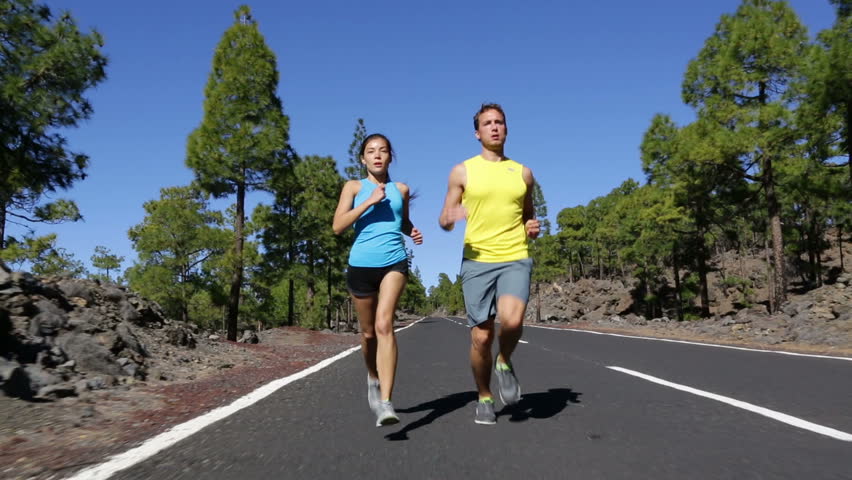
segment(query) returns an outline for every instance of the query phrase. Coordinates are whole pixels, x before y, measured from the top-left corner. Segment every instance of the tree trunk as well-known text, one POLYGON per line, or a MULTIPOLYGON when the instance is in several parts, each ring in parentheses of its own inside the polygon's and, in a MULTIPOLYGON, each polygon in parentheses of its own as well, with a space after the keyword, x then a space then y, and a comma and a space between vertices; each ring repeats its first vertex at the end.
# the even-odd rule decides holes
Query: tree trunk
POLYGON ((708 271, 707 266, 707 253, 706 248, 703 243, 703 235, 699 240, 701 243, 698 250, 698 268, 700 296, 700 308, 702 317, 706 318, 710 316, 710 310, 709 306, 710 302, 709 297, 709 292, 707 276, 708 271))
POLYGON ((577 251, 579 270, 580 268, 579 278, 583 278, 587 275, 585 275, 585 270, 583 264, 583 260, 582 256, 579 251, 578 253, 577 251))
POLYGON ((536 321, 537 323, 541 323, 541 314, 540 283, 536 282, 535 286, 536 300, 536 321))
POLYGON ((331 315, 332 303, 332 267, 331 262, 329 259, 327 262, 327 294, 326 317, 327 325, 330 330, 332 327, 331 315))
POLYGON ((5 238, 5 229, 7 206, 9 205, 4 201, 0 203, 0 250, 6 249, 5 238))
POLYGON ((838 225, 837 235, 840 261, 840 266, 841 272, 845 271, 844 265, 843 248, 842 229, 842 225, 838 225))
POLYGON ((704 204, 698 203, 696 207, 697 235, 696 241, 697 267, 697 272, 699 276, 700 304, 700 313, 703 318, 710 317, 710 309, 709 290, 707 278, 708 270, 708 263, 710 255, 705 242, 705 233, 709 229, 704 211, 704 204))
POLYGON ((287 222, 288 250, 287 254, 288 260, 288 268, 290 271, 290 275, 288 279, 288 302, 287 325, 294 326, 294 305, 295 301, 294 294, 294 281, 292 277, 292 272, 295 259, 295 246, 293 228, 294 213, 291 201, 294 193, 290 190, 287 200, 287 209, 288 213, 287 222))
POLYGON ((765 167, 764 171, 766 198, 771 229, 772 244, 774 267, 773 271, 774 295, 774 309, 770 312, 775 313, 786 300, 786 289, 785 260, 783 246, 783 234, 780 213, 780 208, 774 186, 774 181, 772 177, 772 163, 771 159, 767 157, 764 163, 765 167))
POLYGON ((608 272, 607 277, 610 280, 612 280, 613 270, 613 263, 612 259, 613 257, 613 253, 611 248, 607 248, 607 267, 608 272))
POLYGON ((822 263, 821 254, 819 250, 817 250, 816 255, 816 269, 817 287, 821 287, 824 285, 822 275, 822 263))
POLYGON ((677 245, 674 245, 672 255, 673 271, 675 284, 676 296, 676 310, 678 321, 684 321, 683 310, 683 306, 679 273, 679 267, 677 245))
POLYGON ((805 250, 808 254, 808 269, 799 269, 799 277, 803 284, 812 283, 814 282, 810 275, 813 271, 813 263, 812 253, 807 240, 804 226, 797 226, 796 229, 798 231, 801 248, 805 250))
POLYGON ((650 286, 648 274, 647 262, 645 258, 642 258, 642 275, 640 291, 641 295, 642 301, 645 305, 645 312, 649 319, 654 318, 653 303, 647 301, 649 295, 650 290, 650 286))
POLYGON ((569 281, 570 283, 574 283, 573 262, 573 252, 570 252, 569 255, 568 265, 569 281))
POLYGON ((186 287, 188 276, 188 269, 184 266, 181 273, 181 283, 180 287, 181 291, 181 320, 186 323, 190 322, 189 321, 188 304, 188 300, 186 297, 186 287))
POLYGON ((851 189, 852 187, 852 133, 849 131, 852 130, 852 101, 846 101, 846 138, 847 160, 849 171, 849 183, 851 189))
MULTIPOLYGON (((786 300, 786 278, 784 250, 779 201, 776 194, 774 181, 773 158, 774 152, 763 152, 762 157, 762 183, 766 198, 772 243, 774 267, 773 275, 774 299, 770 313, 775 313, 786 300)), ((762 105, 766 105, 768 97, 766 91, 767 87, 765 82, 759 82, 759 100, 762 105)))
POLYGON ((309 301, 309 305, 313 306, 313 299, 315 295, 315 267, 314 248, 313 241, 308 241, 307 244, 308 259, 307 257, 308 265, 307 288, 306 296, 309 301))
POLYGON ((769 244, 769 240, 768 236, 764 240, 764 248, 766 260, 767 274, 767 288, 769 308, 769 312, 774 312, 774 308, 776 304, 774 295, 775 295, 773 267, 769 244))
POLYGON ((294 281, 291 277, 288 281, 288 326, 293 326, 294 324, 294 281))
POLYGON ((231 341, 237 341, 237 328, 240 294, 243 277, 243 258, 244 224, 245 195, 246 191, 244 183, 239 183, 237 189, 236 209, 235 218, 235 255, 228 302, 227 339, 231 341))

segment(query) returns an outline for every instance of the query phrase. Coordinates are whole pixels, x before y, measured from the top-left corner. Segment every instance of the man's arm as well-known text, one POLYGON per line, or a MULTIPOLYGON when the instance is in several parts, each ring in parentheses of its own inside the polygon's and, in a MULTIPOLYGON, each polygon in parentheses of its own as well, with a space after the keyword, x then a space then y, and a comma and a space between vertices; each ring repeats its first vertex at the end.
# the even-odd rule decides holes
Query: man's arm
POLYGON ((537 238, 540 232, 540 222, 536 219, 533 199, 533 195, 535 182, 532 172, 528 167, 523 167, 522 176, 527 188, 524 199, 522 218, 527 236, 533 239, 537 238))
POLYGON ((453 229, 455 222, 466 218, 467 213, 462 204, 462 197, 466 180, 466 169, 464 164, 458 164, 451 170, 448 182, 448 188, 443 208, 439 218, 439 225, 446 231, 450 231, 453 229))

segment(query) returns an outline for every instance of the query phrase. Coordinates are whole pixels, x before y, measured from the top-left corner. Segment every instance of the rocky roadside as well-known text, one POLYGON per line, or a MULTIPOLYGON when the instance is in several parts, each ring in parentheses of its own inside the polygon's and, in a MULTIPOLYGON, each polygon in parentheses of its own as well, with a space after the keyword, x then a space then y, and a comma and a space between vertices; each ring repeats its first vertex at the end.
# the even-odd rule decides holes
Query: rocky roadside
MULTIPOLYGON (((852 356, 852 274, 845 273, 838 276, 834 282, 799 295, 792 295, 777 314, 769 314, 765 306, 760 304, 747 308, 716 313, 713 317, 682 322, 666 317, 649 318, 633 313, 633 301, 630 290, 622 282, 585 279, 571 283, 545 285, 542 289, 541 302, 541 324, 567 328, 585 328, 648 336, 729 344, 790 351, 852 356)), ((527 314, 527 321, 536 322, 535 309, 532 305, 527 314)))
POLYGON ((165 317, 157 305, 123 288, 85 280, 61 278, 38 278, 0 268, 0 467, 0 478, 42 479, 63 477, 71 472, 125 450, 143 440, 219 406, 225 405, 265 383, 301 370, 358 344, 357 334, 320 332, 294 327, 244 333, 240 342, 227 342, 216 335, 165 317))

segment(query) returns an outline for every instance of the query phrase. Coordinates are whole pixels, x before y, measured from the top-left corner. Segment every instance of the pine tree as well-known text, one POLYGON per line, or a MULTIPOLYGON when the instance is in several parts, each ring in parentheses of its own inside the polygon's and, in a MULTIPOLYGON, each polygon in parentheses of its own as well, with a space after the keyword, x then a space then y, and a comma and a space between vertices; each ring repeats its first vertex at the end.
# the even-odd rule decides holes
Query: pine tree
POLYGON ((105 271, 106 280, 111 282, 112 280, 110 276, 110 270, 118 270, 124 260, 124 257, 113 254, 106 246, 95 246, 95 252, 91 258, 92 265, 96 268, 105 271))
POLYGON ((246 193, 251 191, 268 189, 268 181, 275 170, 288 159, 288 119, 283 113, 282 104, 276 93, 279 78, 275 56, 266 44, 248 7, 244 5, 235 10, 235 24, 225 32, 214 54, 213 65, 205 91, 204 116, 201 124, 189 137, 187 151, 187 165, 194 170, 198 184, 217 198, 235 194, 234 262, 228 303, 227 336, 229 340, 236 340, 238 314, 244 266, 243 260, 246 193))
MULTIPOLYGON (((330 227, 330 220, 333 216, 337 205, 337 197, 342 187, 343 180, 336 169, 335 161, 331 157, 307 156, 295 167, 295 175, 299 189, 294 198, 299 214, 297 227, 300 257, 303 264, 307 266, 306 274, 303 279, 307 287, 307 302, 309 309, 309 314, 317 316, 321 306, 313 304, 319 276, 326 276, 327 303, 333 298, 333 288, 336 283, 342 289, 343 253, 345 247, 340 237, 335 235, 330 227)), ((331 328, 331 319, 332 305, 324 305, 326 326, 331 328)), ((311 323, 317 325, 316 317, 311 323)))
POLYGON ((129 230, 127 234, 140 259, 128 272, 129 281, 132 288, 159 302, 170 316, 186 322, 190 321, 190 299, 200 291, 210 290, 209 285, 216 282, 202 270, 212 257, 222 255, 229 241, 227 232, 222 228, 223 220, 222 213, 208 210, 207 195, 190 186, 162 188, 159 199, 146 202, 143 206, 146 214, 142 222, 129 230))
POLYGON ((549 235, 551 227, 550 222, 547 217, 548 215, 548 211, 546 201, 541 187, 539 183, 535 181, 533 191, 533 204, 536 217, 540 222, 541 226, 541 232, 545 235, 549 235))
POLYGON ((33 274, 42 276, 53 275, 80 278, 86 274, 86 270, 82 263, 74 258, 74 256, 63 248, 57 246, 57 234, 48 234, 40 237, 26 236, 20 240, 16 239, 8 244, 4 250, 0 250, 0 262, 5 262, 17 269, 26 264, 30 265, 30 269, 33 274))
POLYGON ((367 135, 364 119, 358 117, 353 135, 353 139, 348 150, 348 164, 345 168, 345 176, 348 180, 365 178, 367 174, 366 167, 360 162, 360 147, 367 135))
POLYGON ((399 308, 403 311, 410 313, 421 314, 428 314, 428 303, 425 286, 423 285, 422 276, 419 269, 415 267, 410 271, 408 280, 399 301, 399 308))
POLYGON ((815 118, 822 118, 832 113, 838 117, 840 128, 834 129, 841 140, 837 154, 845 154, 848 171, 848 182, 852 190, 852 136, 849 131, 852 126, 852 0, 830 0, 837 8, 837 18, 832 28, 821 32, 818 36, 819 47, 815 53, 814 70, 807 89, 820 114, 815 118))
POLYGON ((69 13, 63 13, 55 19, 48 6, 29 0, 5 0, 0 5, 0 113, 0 137, 3 147, 0 151, 0 221, 0 251, 6 246, 6 223, 75 221, 82 218, 75 204, 67 199, 45 204, 40 203, 44 195, 69 188, 74 182, 85 178, 88 156, 68 150, 63 132, 91 116, 93 108, 83 94, 104 79, 107 60, 101 51, 104 42, 98 32, 82 33, 69 13))
POLYGON ((791 117, 794 100, 787 90, 791 79, 800 74, 807 47, 806 29, 786 2, 769 0, 744 0, 734 15, 723 15, 713 35, 707 39, 697 58, 690 62, 683 83, 683 97, 686 103, 698 109, 699 115, 732 132, 731 144, 739 147, 740 170, 743 176, 759 183, 764 192, 772 243, 774 288, 771 305, 775 312, 786 298, 785 257, 780 205, 775 174, 775 164, 788 158, 796 139, 791 117))

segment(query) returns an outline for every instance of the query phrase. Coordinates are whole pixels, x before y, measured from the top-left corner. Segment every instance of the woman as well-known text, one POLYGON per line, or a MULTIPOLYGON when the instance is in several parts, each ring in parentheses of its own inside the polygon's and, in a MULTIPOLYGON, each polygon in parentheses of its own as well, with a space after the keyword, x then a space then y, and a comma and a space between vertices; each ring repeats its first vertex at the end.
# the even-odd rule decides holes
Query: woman
POLYGON ((356 236, 350 252, 347 273, 347 283, 359 320, 361 335, 361 346, 368 373, 368 403, 377 417, 376 426, 390 425, 399 421, 391 402, 397 359, 397 348, 393 325, 394 312, 407 280, 408 272, 408 260, 402 234, 410 236, 416 245, 422 244, 422 234, 410 221, 408 215, 410 192, 407 185, 389 180, 388 168, 394 157, 391 142, 382 134, 372 134, 363 141, 360 148, 360 160, 367 170, 367 177, 360 180, 350 180, 343 187, 333 221, 333 231, 338 235, 354 224, 356 236))

